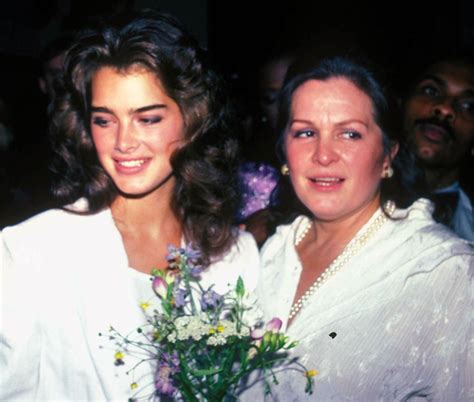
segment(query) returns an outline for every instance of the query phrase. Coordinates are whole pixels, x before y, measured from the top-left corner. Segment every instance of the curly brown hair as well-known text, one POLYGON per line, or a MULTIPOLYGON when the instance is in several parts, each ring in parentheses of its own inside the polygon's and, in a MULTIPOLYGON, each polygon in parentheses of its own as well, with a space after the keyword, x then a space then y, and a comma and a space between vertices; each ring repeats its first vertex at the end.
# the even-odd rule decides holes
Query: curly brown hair
POLYGON ((181 222, 186 239, 201 249, 206 261, 225 252, 235 240, 236 234, 232 226, 237 197, 235 175, 237 163, 237 142, 233 130, 235 126, 233 120, 234 114, 221 79, 208 65, 205 53, 176 20, 171 16, 147 10, 130 15, 117 17, 107 22, 102 21, 96 28, 81 31, 67 54, 64 72, 63 87, 56 101, 52 116, 51 133, 56 156, 52 170, 59 175, 53 192, 61 205, 70 203, 81 197, 87 198, 89 208, 87 213, 92 214, 110 206, 118 193, 113 182, 99 162, 90 131, 91 81, 93 75, 101 67, 108 66, 122 72, 126 72, 137 67, 144 68, 157 76, 169 97, 178 104, 185 122, 185 143, 172 155, 171 162, 176 182, 172 199, 172 208, 181 222))

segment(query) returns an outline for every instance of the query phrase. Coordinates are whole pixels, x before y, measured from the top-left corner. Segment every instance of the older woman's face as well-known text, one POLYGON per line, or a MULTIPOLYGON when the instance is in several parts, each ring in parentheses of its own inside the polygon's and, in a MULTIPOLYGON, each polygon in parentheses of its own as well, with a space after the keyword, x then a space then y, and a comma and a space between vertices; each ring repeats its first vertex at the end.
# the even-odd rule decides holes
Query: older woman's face
POLYGON ((299 199, 313 214, 317 219, 328 221, 343 219, 368 209, 375 209, 379 204, 381 178, 384 166, 389 163, 388 157, 384 156, 381 130, 374 121, 374 113, 371 99, 350 81, 344 78, 332 78, 326 81, 310 80, 300 86, 293 94, 290 117, 285 138, 285 148, 292 184, 299 199))

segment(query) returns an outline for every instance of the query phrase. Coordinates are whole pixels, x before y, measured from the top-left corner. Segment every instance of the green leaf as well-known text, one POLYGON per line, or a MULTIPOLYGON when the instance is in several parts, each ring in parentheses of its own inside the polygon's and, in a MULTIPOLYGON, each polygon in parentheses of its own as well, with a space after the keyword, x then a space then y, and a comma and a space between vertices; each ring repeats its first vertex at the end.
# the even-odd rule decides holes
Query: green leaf
POLYGON ((198 376, 207 376, 217 374, 221 372, 223 370, 220 368, 215 368, 213 369, 208 369, 194 370, 190 371, 193 375, 198 376))
POLYGON ((239 275, 239 277, 236 284, 236 292, 237 296, 241 298, 244 296, 245 292, 245 288, 244 283, 241 277, 239 275))

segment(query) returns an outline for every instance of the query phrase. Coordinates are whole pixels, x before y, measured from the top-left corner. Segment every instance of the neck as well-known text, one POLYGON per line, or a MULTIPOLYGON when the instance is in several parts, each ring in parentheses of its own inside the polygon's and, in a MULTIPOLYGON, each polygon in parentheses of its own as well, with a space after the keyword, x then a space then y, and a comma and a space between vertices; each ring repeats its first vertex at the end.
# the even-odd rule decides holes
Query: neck
POLYGON ((316 216, 313 222, 313 240, 316 246, 323 246, 329 244, 347 244, 356 234, 370 219, 379 207, 380 203, 380 199, 379 195, 367 204, 354 213, 336 220, 327 221, 319 220, 316 216))
POLYGON ((128 232, 126 233, 140 232, 144 234, 161 233, 180 231, 180 225, 178 220, 171 208, 171 194, 159 197, 153 194, 138 198, 131 198, 119 195, 114 201, 111 206, 111 212, 118 229, 121 233, 128 232))
POLYGON ((425 168, 425 175, 429 190, 433 191, 447 187, 451 185, 455 182, 459 180, 459 168, 455 167, 451 169, 442 168, 444 169, 430 168, 425 168))

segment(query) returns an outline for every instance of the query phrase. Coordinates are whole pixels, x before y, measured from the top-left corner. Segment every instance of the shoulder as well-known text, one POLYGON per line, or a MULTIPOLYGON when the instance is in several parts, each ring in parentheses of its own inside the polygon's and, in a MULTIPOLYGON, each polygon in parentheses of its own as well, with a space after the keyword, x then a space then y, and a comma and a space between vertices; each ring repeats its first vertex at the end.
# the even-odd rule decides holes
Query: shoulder
MULTIPOLYGON (((393 215, 393 219, 388 226, 388 232, 384 233, 386 249, 398 258, 400 264, 406 261, 416 265, 421 270, 427 270, 442 265, 460 266, 466 268, 473 265, 474 250, 471 244, 457 235, 447 227, 434 221, 431 216, 432 206, 431 202, 425 199, 419 199, 406 209, 397 209, 393 215)), ((383 243, 381 239, 379 246, 383 243)))
POLYGON ((229 250, 222 255, 215 257, 211 259, 211 265, 224 261, 229 262, 236 261, 250 257, 255 257, 258 253, 258 248, 256 242, 254 238, 250 233, 245 231, 239 230, 236 237, 236 241, 232 245, 229 250))
POLYGON ((226 264, 253 267, 255 267, 251 269, 258 269, 260 259, 258 247, 254 238, 250 233, 243 231, 239 230, 236 243, 235 243, 222 259, 222 262, 226 264))
POLYGON ((395 229, 404 231, 406 237, 420 237, 421 240, 428 243, 437 243, 446 242, 459 245, 461 248, 472 249, 466 241, 462 239, 446 226, 436 222, 432 219, 433 205, 431 201, 423 198, 417 200, 409 207, 405 209, 397 209, 392 215, 393 219, 392 224, 395 229))
POLYGON ((7 249, 12 257, 21 258, 34 258, 54 252, 60 249, 87 243, 100 230, 98 222, 105 213, 100 213, 92 215, 83 215, 61 209, 52 209, 39 214, 14 226, 4 228, 0 235, 2 243, 2 248, 7 249))

